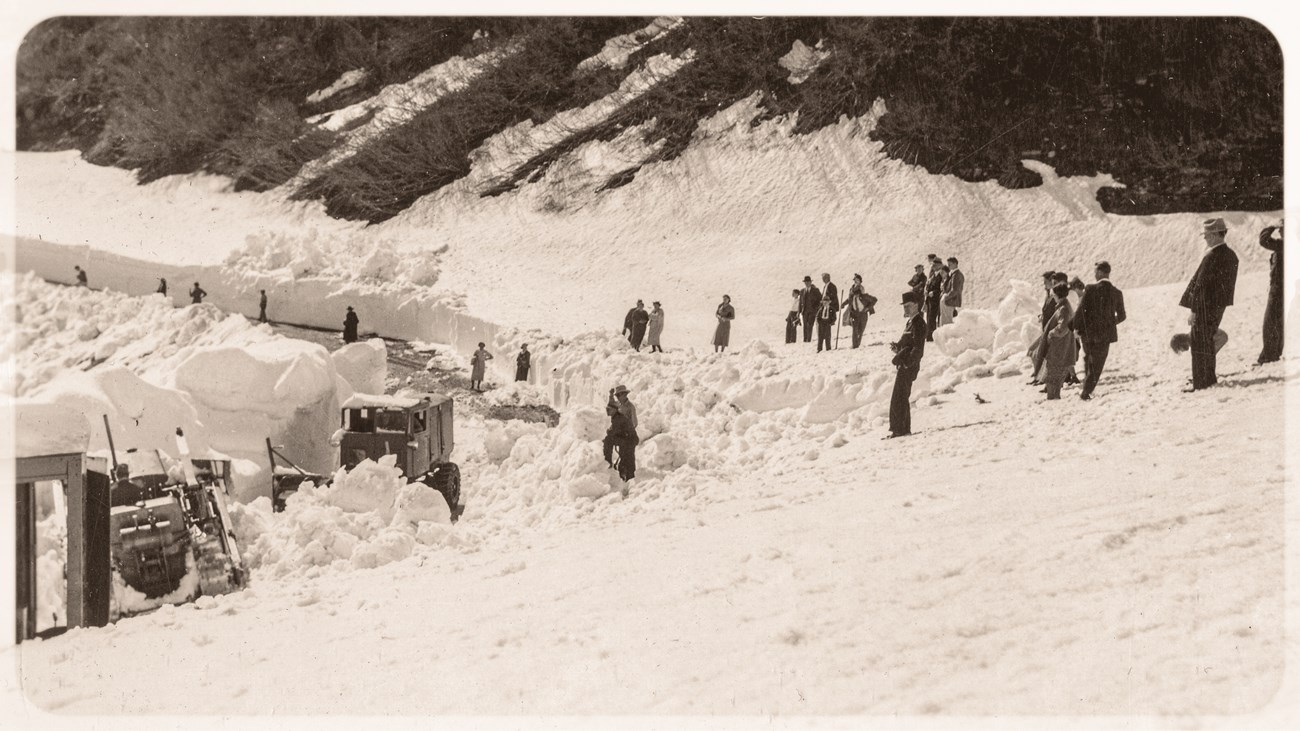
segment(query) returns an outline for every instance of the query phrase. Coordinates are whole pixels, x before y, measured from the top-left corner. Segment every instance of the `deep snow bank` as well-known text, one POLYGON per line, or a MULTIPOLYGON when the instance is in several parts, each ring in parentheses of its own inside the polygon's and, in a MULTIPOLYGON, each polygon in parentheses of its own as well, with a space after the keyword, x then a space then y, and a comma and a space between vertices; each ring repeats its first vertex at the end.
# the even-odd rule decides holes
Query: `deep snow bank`
MULTIPOLYGON (((183 428, 197 456, 209 450, 262 465, 266 462, 264 439, 269 437, 303 468, 327 472, 335 460, 327 439, 337 425, 339 403, 354 391, 338 374, 333 360, 322 346, 276 336, 268 329, 205 304, 177 309, 161 296, 133 297, 117 293, 48 285, 31 274, 13 279, 12 300, 0 304, 15 312, 15 357, 19 421, 38 419, 43 409, 59 409, 81 415, 91 451, 108 448, 102 415, 107 415, 118 447, 173 450, 175 428, 183 428)), ((269 482, 243 470, 241 481, 269 490, 269 482)), ((373 380, 364 367, 356 370, 364 379, 373 380)))
POLYGON ((397 456, 389 455, 376 462, 364 460, 350 472, 338 470, 329 486, 317 488, 308 483, 288 499, 284 513, 272 513, 269 499, 263 498, 232 507, 233 526, 243 544, 245 561, 261 575, 278 578, 295 573, 318 574, 322 569, 341 570, 369 569, 409 557, 419 545, 445 545, 471 551, 478 541, 472 529, 452 528, 449 509, 441 494, 421 483, 408 484, 395 464, 397 456))

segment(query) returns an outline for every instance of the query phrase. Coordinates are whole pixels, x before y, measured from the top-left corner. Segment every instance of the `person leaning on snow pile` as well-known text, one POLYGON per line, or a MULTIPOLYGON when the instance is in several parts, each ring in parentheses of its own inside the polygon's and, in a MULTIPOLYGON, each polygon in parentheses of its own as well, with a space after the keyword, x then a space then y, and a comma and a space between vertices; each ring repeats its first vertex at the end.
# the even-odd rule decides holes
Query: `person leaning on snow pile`
POLYGON ((1192 384, 1183 392, 1190 392, 1211 387, 1217 384, 1214 338, 1227 307, 1233 305, 1238 268, 1238 257, 1225 242, 1227 227, 1222 217, 1204 220, 1202 233, 1206 246, 1201 262, 1180 299, 1179 305, 1191 310, 1188 320, 1190 328, 1192 359, 1192 384))
POLYGON ((73 265, 76 272, 76 282, 75 286, 88 288, 88 276, 85 270, 84 270, 78 265, 73 265))
POLYGON ((636 463, 635 452, 639 439, 636 432, 637 424, 636 408, 628 398, 628 388, 622 384, 610 390, 606 411, 611 420, 609 428, 603 442, 603 454, 606 461, 611 467, 617 466, 619 477, 626 482, 632 480, 635 476, 636 463), (618 453, 617 463, 614 458, 614 451, 617 447, 618 453))
POLYGON ((902 304, 907 321, 902 337, 890 346, 894 354, 892 363, 897 369, 890 405, 890 433, 885 439, 911 435, 910 400, 912 386, 919 373, 919 366, 924 353, 927 327, 924 319, 920 314, 920 302, 915 293, 909 290, 902 295, 902 304))

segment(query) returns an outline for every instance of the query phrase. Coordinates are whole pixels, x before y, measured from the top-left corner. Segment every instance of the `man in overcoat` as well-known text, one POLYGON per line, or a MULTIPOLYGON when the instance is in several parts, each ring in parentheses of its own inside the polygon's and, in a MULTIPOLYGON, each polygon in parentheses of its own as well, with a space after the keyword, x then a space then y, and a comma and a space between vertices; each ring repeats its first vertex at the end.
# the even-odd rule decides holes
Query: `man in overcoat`
POLYGON ((813 284, 810 275, 803 278, 804 286, 801 296, 801 314, 803 322, 803 342, 811 342, 812 327, 822 300, 822 292, 813 284))
POLYGON ((911 388, 919 373, 919 368, 925 347, 927 327, 920 313, 920 302, 914 291, 907 291, 902 296, 902 304, 907 321, 902 337, 891 345, 894 355, 892 363, 897 369, 890 405, 890 433, 886 438, 902 437, 911 434, 910 405, 911 388))
POLYGON ((1090 400, 1106 362, 1111 344, 1117 341, 1117 325, 1127 319, 1122 292, 1109 281, 1111 266, 1105 260, 1095 263, 1094 275, 1097 281, 1085 287, 1073 319, 1071 327, 1079 336, 1084 352, 1085 376, 1080 396, 1081 400, 1090 400))
POLYGON ((1203 236, 1206 248, 1199 265, 1180 299, 1180 306, 1192 310, 1189 318, 1192 360, 1192 384, 1185 392, 1209 388, 1217 383, 1214 337, 1227 307, 1233 305, 1238 268, 1238 256, 1225 242, 1227 228, 1223 218, 1211 218, 1203 222, 1203 236))

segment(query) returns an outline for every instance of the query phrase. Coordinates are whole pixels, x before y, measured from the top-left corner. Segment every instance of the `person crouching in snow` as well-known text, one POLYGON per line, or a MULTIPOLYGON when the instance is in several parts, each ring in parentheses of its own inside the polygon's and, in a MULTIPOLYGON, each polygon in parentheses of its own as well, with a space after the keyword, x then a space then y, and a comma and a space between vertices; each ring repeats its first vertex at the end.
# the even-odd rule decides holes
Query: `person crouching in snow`
POLYGON ((1077 357, 1076 343, 1071 326, 1074 311, 1068 300, 1069 288, 1067 284, 1057 283, 1051 292, 1057 301, 1057 306, 1048 322, 1048 326, 1044 335, 1045 343, 1044 373, 1045 391, 1048 400, 1059 400, 1062 386, 1068 372, 1072 372, 1074 363, 1077 357))
POLYGON ((495 358, 492 354, 485 350, 485 343, 479 342, 478 348, 472 356, 471 361, 472 368, 470 389, 482 392, 482 384, 485 374, 486 361, 495 358))
POLYGON ((634 478, 636 469, 635 452, 639 439, 636 433, 637 421, 636 409, 627 396, 629 392, 626 386, 621 385, 611 388, 606 410, 611 420, 609 428, 603 442, 603 455, 610 467, 617 467, 620 478, 626 482, 634 478), (618 452, 617 463, 613 457, 613 451, 617 446, 618 452))

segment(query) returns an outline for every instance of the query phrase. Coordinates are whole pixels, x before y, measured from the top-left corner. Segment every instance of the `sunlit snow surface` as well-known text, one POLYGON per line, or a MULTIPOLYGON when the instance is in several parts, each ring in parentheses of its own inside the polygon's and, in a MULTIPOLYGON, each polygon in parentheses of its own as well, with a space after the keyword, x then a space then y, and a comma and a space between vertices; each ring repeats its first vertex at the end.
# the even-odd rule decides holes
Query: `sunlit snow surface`
MULTIPOLYGON (((457 525, 378 465, 357 476, 364 491, 305 492, 287 514, 271 515, 261 500, 235 510, 256 568, 251 589, 22 647, 22 684, 38 707, 66 713, 325 713, 818 715, 823 714, 1206 714, 1250 712, 1274 696, 1283 673, 1284 401, 1300 374, 1295 360, 1253 370, 1267 280, 1254 233, 1272 215, 1225 213, 1244 271, 1223 326, 1233 338, 1219 358, 1224 387, 1184 396, 1188 361, 1167 351, 1168 336, 1186 328, 1179 283, 1196 264, 1200 214, 1123 219, 1100 212, 1091 195, 1107 179, 1056 179, 1019 192, 932 175, 884 157, 866 134, 873 120, 849 120, 806 137, 791 137, 789 119, 748 126, 753 102, 720 113, 678 160, 645 167, 634 182, 557 213, 537 204, 547 178, 489 200, 452 185, 390 222, 361 231, 311 210, 170 180, 139 188, 64 156, 19 156, 20 234, 18 264, 66 281, 73 263, 89 264, 93 284, 147 295, 158 272, 196 264, 219 282, 207 306, 174 310, 137 299, 160 349, 177 348, 154 363, 119 345, 121 374, 95 391, 170 387, 205 426, 221 384, 186 378, 178 335, 191 322, 214 377, 236 365, 266 392, 224 394, 241 409, 341 395, 338 360, 306 352, 281 360, 283 345, 222 308, 251 314, 259 281, 294 288, 272 300, 290 318, 340 320, 343 301, 365 302, 363 327, 469 349, 476 338, 491 342, 502 383, 521 340, 538 350, 535 382, 501 388, 497 400, 552 403, 562 414, 556 428, 467 417, 456 425, 467 512, 457 525), (1030 282, 1046 267, 1086 276, 1098 258, 1110 259, 1129 310, 1095 400, 1047 402, 1023 381, 1040 292, 1030 282), (928 252, 962 257, 972 301, 929 348, 913 396, 914 437, 881 442, 892 376, 887 345, 903 326, 896 298, 915 264, 928 252), (780 342, 789 289, 828 270, 845 290, 855 270, 881 299, 861 349, 821 353, 780 342), (639 474, 625 500, 599 454, 604 396, 615 383, 629 385, 640 416, 639 474), (240 206, 274 233, 256 256, 240 252, 244 217, 224 216, 221 233, 236 243, 199 264, 179 234, 198 207, 240 206), (665 354, 634 353, 616 332, 634 298, 664 301, 665 354), (117 211, 151 211, 149 226, 95 219, 99 206, 54 212, 53 181, 117 211), (728 354, 709 353, 713 306, 726 291, 740 313, 728 354), (375 252, 370 274, 351 273, 331 242, 375 252), (430 252, 422 277, 395 274, 419 252, 430 252), (186 694, 143 692, 163 673, 186 694), (386 260, 378 241, 392 242, 403 254, 386 260), (320 257, 304 272, 293 250, 320 257), (311 222, 313 246, 291 230, 311 222), (290 361, 307 375, 281 380, 290 361)), ((82 361, 114 325, 68 303, 70 319, 20 345, 21 378, 53 390, 82 361), (56 356, 29 355, 47 342, 56 356)), ((29 309, 69 301, 31 282, 29 309)), ((328 430, 315 420, 296 430, 306 446, 328 430)))

